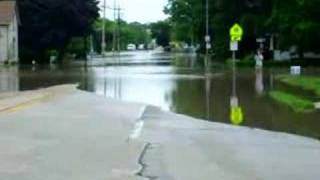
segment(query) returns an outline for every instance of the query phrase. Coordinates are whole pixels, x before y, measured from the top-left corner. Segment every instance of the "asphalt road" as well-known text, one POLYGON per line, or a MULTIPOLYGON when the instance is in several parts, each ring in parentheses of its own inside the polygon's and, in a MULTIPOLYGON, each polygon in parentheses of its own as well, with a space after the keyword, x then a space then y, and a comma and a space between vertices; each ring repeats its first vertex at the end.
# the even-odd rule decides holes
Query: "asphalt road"
POLYGON ((317 140, 286 134, 226 125, 198 120, 184 116, 162 111, 158 108, 145 105, 122 102, 104 98, 93 94, 77 90, 72 86, 62 86, 36 91, 2 95, 0 97, 0 180, 129 180, 142 179, 179 180, 255 180, 259 179, 281 180, 285 179, 296 180, 306 179, 311 180, 318 180, 320 176, 320 144, 317 140))

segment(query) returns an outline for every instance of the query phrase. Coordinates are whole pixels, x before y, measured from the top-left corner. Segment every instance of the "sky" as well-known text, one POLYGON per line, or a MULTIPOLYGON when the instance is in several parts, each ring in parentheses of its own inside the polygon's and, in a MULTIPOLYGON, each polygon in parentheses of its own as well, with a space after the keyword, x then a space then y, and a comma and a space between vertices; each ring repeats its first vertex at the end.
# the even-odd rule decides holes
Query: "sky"
MULTIPOLYGON (((167 18, 167 17, 168 16, 163 13, 164 6, 167 4, 167 0, 116 0, 117 3, 115 4, 120 4, 121 8, 123 8, 122 14, 121 15, 122 19, 123 19, 129 22, 137 22, 146 23, 155 22, 159 20, 163 20, 167 18)), ((113 19, 113 15, 112 10, 108 9, 107 10, 106 15, 108 19, 113 19)), ((114 2, 115 0, 106 0, 106 4, 110 7, 114 7, 114 2)), ((103 4, 104 0, 100 0, 100 8, 103 4)))

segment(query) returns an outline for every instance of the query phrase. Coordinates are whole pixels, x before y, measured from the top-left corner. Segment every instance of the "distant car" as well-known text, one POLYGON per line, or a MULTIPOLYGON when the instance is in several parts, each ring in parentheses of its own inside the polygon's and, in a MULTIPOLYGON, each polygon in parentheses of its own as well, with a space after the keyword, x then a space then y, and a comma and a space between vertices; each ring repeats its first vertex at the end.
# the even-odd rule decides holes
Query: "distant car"
POLYGON ((128 44, 127 46, 127 50, 130 51, 135 51, 136 49, 136 45, 134 44, 128 44))
POLYGON ((145 49, 145 45, 144 44, 140 44, 138 47, 139 50, 144 50, 145 49))

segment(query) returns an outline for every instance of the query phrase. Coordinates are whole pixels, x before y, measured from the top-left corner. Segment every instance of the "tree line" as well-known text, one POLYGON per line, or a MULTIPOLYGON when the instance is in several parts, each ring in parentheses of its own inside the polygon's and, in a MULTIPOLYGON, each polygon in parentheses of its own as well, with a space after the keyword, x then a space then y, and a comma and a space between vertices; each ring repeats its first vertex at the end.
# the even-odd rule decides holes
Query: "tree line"
MULTIPOLYGON (((304 52, 319 52, 320 49, 317 45, 320 40, 320 15, 319 10, 320 4, 320 0, 209 0, 209 29, 212 39, 213 53, 220 57, 226 56, 229 52, 229 28, 235 23, 240 23, 245 32, 243 40, 241 43, 241 52, 242 56, 252 53, 257 49, 256 38, 274 39, 274 49, 287 50, 291 47, 295 46, 300 58, 303 58, 304 52)), ((195 43, 201 44, 204 48, 205 24, 205 0, 170 0, 164 10, 170 17, 170 23, 172 27, 171 39, 178 41, 184 41, 190 44, 195 43)))
POLYGON ((165 46, 169 46, 171 27, 167 21, 163 21, 147 24, 137 23, 139 22, 128 23, 121 19, 114 21, 107 19, 103 20, 99 14, 100 10, 98 0, 18 0, 18 7, 20 19, 19 32, 19 52, 20 62, 28 64, 35 60, 38 63, 49 63, 50 56, 55 56, 59 64, 63 59, 68 58, 67 54, 75 54, 76 58, 85 59, 91 48, 91 43, 96 53, 101 53, 102 27, 103 23, 105 23, 106 50, 110 51, 115 48, 115 31, 118 34, 121 50, 126 49, 126 46, 131 43, 136 45, 149 43, 152 39, 156 39, 158 44, 165 46))
POLYGON ((38 63, 45 63, 49 61, 48 56, 54 52, 58 59, 58 60, 62 60, 66 53, 67 47, 74 37, 87 37, 93 30, 92 25, 99 16, 98 2, 95 0, 19 0, 18 5, 20 20, 19 35, 20 63, 29 63, 35 59, 38 63))
MULTIPOLYGON (((320 26, 319 15, 320 0, 209 0, 209 31, 212 38, 212 53, 219 57, 226 57, 229 53, 229 29, 235 22, 240 23, 244 30, 244 38, 240 45, 241 49, 240 55, 245 56, 254 52, 257 48, 256 38, 274 39, 274 49, 287 50, 291 47, 295 46, 300 57, 303 58, 304 52, 319 52, 318 43, 320 39, 320 26)), ((20 59, 22 63, 29 63, 33 60, 43 63, 47 63, 50 55, 55 54, 60 61, 69 52, 75 53, 84 58, 89 50, 90 37, 93 36, 94 47, 97 51, 101 50, 101 29, 102 21, 99 17, 98 0, 19 0, 18 4, 20 19, 19 37, 20 59)), ((200 44, 204 48, 205 24, 205 0, 168 0, 168 4, 164 11, 169 15, 169 19, 150 24, 128 23, 122 20, 115 22, 105 19, 107 48, 112 49, 114 29, 119 22, 121 48, 124 49, 128 43, 141 44, 145 43, 152 38, 156 39, 159 45, 168 46, 170 41, 182 41, 192 44, 200 44), (151 38, 147 31, 151 30, 151 38)))
POLYGON ((93 26, 94 31, 92 32, 93 38, 94 49, 97 53, 101 53, 102 28, 104 22, 106 28, 104 34, 105 32, 106 42, 106 50, 109 51, 114 50, 118 50, 118 49, 122 50, 126 49, 127 45, 130 44, 135 44, 137 45, 142 44, 146 44, 149 40, 150 42, 150 36, 147 31, 147 25, 137 22, 135 22, 129 23, 121 19, 114 21, 113 20, 98 18, 100 19, 97 19, 93 26), (118 42, 119 40, 119 44, 118 46, 118 42))

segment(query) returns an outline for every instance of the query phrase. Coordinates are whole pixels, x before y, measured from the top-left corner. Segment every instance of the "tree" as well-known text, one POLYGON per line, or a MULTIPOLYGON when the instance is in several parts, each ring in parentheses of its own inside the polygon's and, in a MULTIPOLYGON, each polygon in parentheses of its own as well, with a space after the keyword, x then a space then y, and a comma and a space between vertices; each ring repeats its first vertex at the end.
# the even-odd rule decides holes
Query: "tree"
MULTIPOLYGON (((267 31, 264 24, 265 21, 269 16, 271 12, 270 5, 271 3, 267 0, 248 0, 244 1, 238 0, 209 0, 209 13, 209 33, 212 38, 213 48, 214 53, 219 57, 224 57, 229 55, 229 28, 235 23, 240 23, 246 31, 245 36, 241 44, 242 50, 242 54, 251 53, 255 48, 256 43, 255 41, 256 37, 260 36, 267 31)), ((193 32, 191 36, 196 42, 201 44, 203 51, 205 46, 204 40, 205 32, 205 1, 189 0, 169 0, 169 3, 164 11, 172 17, 170 19, 176 28, 182 26, 189 27, 189 30, 193 32)), ((175 34, 187 34, 185 29, 178 30, 175 34)), ((184 39, 188 39, 185 35, 184 39)))
POLYGON ((152 35, 152 37, 156 39, 158 45, 162 46, 163 47, 168 47, 170 42, 171 36, 170 38, 171 27, 170 23, 167 21, 159 21, 155 23, 152 23, 149 25, 151 29, 152 35))
POLYGON ((319 52, 318 44, 320 40, 320 34, 319 30, 320 28, 320 23, 319 19, 320 17, 318 9, 320 5, 320 0, 288 0, 284 1, 278 0, 274 0, 272 15, 268 22, 270 27, 273 27, 273 29, 278 35, 280 43, 280 47, 283 49, 289 48, 291 46, 297 46, 299 52, 300 58, 304 59, 303 55, 305 51, 310 51, 319 52), (289 4, 290 8, 287 8, 289 4))
MULTIPOLYGON (((147 43, 148 37, 147 29, 148 29, 147 25, 136 22, 130 23, 128 23, 122 20, 120 20, 119 27, 117 23, 108 19, 106 19, 105 22, 105 28, 106 26, 105 34, 106 38, 107 50, 112 50, 113 48, 114 41, 113 34, 114 36, 114 31, 120 31, 120 43, 121 49, 126 49, 127 45, 131 43, 138 45, 147 43)), ((102 28, 101 30, 102 24, 102 19, 98 19, 95 23, 94 27, 95 35, 95 48, 96 50, 97 48, 100 53, 101 47, 101 40, 102 28)))
POLYGON ((202 2, 197 0, 169 0, 167 5, 164 10, 165 13, 171 16, 169 19, 172 25, 172 39, 176 41, 182 41, 186 42, 190 44, 200 43, 202 40, 204 35, 204 31, 202 27, 204 27, 204 18, 202 2))
POLYGON ((21 59, 23 63, 29 63, 32 59, 36 59, 40 63, 48 62, 47 53, 50 50, 57 50, 59 59, 62 60, 69 42, 73 37, 86 36, 92 31, 92 24, 99 15, 98 13, 99 9, 97 0, 20 0, 18 4, 20 12, 21 24, 20 31, 20 39, 21 59))
MULTIPOLYGON (((319 52, 320 50, 317 45, 320 40, 320 33, 318 30, 320 27, 320 16, 318 8, 320 5, 320 0, 209 0, 210 7, 209 26, 209 32, 212 38, 214 53, 219 57, 224 57, 229 54, 228 50, 229 42, 229 28, 236 22, 241 24, 244 30, 244 37, 241 43, 241 49, 240 54, 243 56, 253 52, 257 47, 256 38, 274 36, 278 37, 279 48, 285 50, 293 46, 297 46, 301 59, 305 51, 319 52)), ((201 42, 204 49, 204 32, 205 26, 204 22, 205 8, 205 0, 169 0, 168 4, 165 9, 165 12, 170 15, 170 22, 173 26, 173 38, 188 42, 193 33, 194 38, 197 43, 201 42)))

